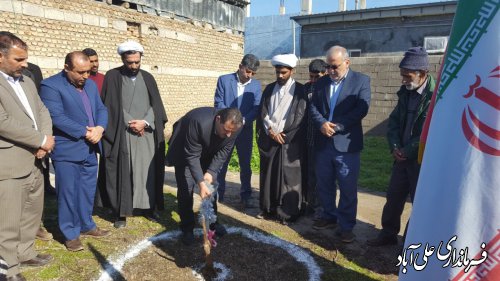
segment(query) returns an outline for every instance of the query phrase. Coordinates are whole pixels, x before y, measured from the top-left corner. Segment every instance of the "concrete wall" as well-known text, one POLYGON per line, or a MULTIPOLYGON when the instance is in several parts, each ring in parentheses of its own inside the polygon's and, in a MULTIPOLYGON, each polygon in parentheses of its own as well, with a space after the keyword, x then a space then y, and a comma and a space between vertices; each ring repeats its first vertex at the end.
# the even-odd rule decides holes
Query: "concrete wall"
MULTIPOLYGON (((363 129, 366 134, 373 135, 385 136, 386 132, 388 117, 397 103, 397 97, 396 93, 399 89, 401 85, 401 79, 398 66, 403 56, 390 56, 386 57, 371 57, 351 58, 351 69, 371 76, 371 102, 368 115, 363 120, 363 129)), ((257 73, 256 78, 262 82, 263 88, 268 84, 275 81, 274 70, 269 61, 262 61, 261 67, 257 73)), ((301 59, 296 69, 295 79, 299 82, 304 83, 308 81, 308 65, 312 59, 301 59)), ((430 72, 436 79, 440 66, 440 62, 443 56, 430 56, 430 72)))
POLYGON ((102 72, 121 65, 120 57, 116 52, 117 45, 128 39, 138 40, 145 47, 142 68, 152 73, 157 81, 168 116, 170 120, 165 133, 169 134, 175 121, 189 110, 199 106, 212 106, 217 77, 222 74, 236 70, 243 54, 243 36, 224 32, 218 32, 210 24, 194 21, 185 22, 169 18, 141 13, 137 11, 90 0, 73 0, 69 1, 53 0, 0 0, 0 30, 12 31, 29 44, 29 61, 40 66, 45 78, 62 70, 65 55, 69 52, 90 47, 98 51, 102 72))
POLYGON ((333 45, 341 45, 349 49, 361 49, 361 56, 372 56, 378 53, 400 53, 414 46, 423 46, 424 42, 424 37, 435 36, 449 36, 454 14, 445 14, 447 15, 412 17, 400 17, 359 21, 341 22, 303 26, 301 32, 301 56, 306 58, 311 57, 320 56, 333 45))
MULTIPOLYGON (((292 17, 301 27, 301 51, 300 56, 304 58, 322 56, 329 47, 340 44, 350 50, 356 49, 361 51, 361 56, 371 57, 381 55, 400 55, 409 48, 415 46, 424 46, 424 37, 445 37, 449 36, 454 16, 456 12, 457 1, 446 1, 408 5, 400 1, 402 5, 396 6, 319 14, 305 15, 292 17)), ((439 50, 443 42, 437 44, 433 43, 439 50)))

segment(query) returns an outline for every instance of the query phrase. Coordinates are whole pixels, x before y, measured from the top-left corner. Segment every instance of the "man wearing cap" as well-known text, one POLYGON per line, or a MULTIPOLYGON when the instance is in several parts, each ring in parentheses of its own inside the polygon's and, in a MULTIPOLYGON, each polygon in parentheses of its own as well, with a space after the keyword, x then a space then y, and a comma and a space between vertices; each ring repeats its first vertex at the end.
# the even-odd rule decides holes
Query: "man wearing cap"
POLYGON ((100 206, 111 207, 116 216, 115 227, 120 228, 126 226, 126 217, 135 214, 143 215, 152 220, 157 220, 156 209, 160 210, 164 209, 163 200, 163 191, 165 148, 164 129, 167 117, 155 79, 150 73, 140 69, 141 61, 144 50, 139 43, 132 41, 126 41, 118 46, 118 53, 121 57, 123 65, 107 72, 103 83, 102 98, 108 109, 110 122, 103 138, 103 152, 101 156, 99 179, 99 193, 96 200, 100 206))
POLYGON ((382 230, 376 238, 367 241, 367 245, 378 246, 397 244, 397 236, 400 230, 401 216, 409 193, 412 203, 419 174, 420 166, 417 160, 420 136, 436 81, 428 72, 429 68, 428 54, 423 47, 413 47, 406 52, 399 66, 403 84, 397 93, 398 103, 389 117, 387 137, 390 150, 394 160, 389 186, 386 195, 386 203, 383 209, 382 220, 382 230))
POLYGON ((357 185, 360 167, 360 153, 363 147, 363 132, 361 122, 368 112, 371 97, 370 84, 370 77, 350 69, 350 61, 347 50, 340 46, 333 46, 326 52, 326 61, 329 75, 321 77, 315 87, 310 108, 314 127, 319 131, 315 136, 317 191, 323 211, 320 219, 314 223, 313 228, 319 230, 338 226, 335 233, 343 243, 349 243, 355 240, 355 236, 352 231, 356 223, 357 205, 357 185), (340 190, 339 204, 337 208, 336 201, 337 182, 340 190))
MULTIPOLYGON (((215 108, 222 109, 231 107, 239 109, 243 116, 244 126, 235 143, 239 160, 241 185, 240 194, 241 203, 243 208, 248 207, 248 202, 251 196, 251 160, 253 141, 253 122, 257 115, 261 97, 261 82, 252 78, 260 65, 258 58, 252 54, 247 54, 243 58, 236 72, 218 77, 214 100, 215 108)), ((229 156, 218 174, 218 189, 219 201, 223 202, 226 183, 225 178, 230 158, 229 156)))
POLYGON ((275 217, 285 224, 296 219, 299 215, 302 202, 302 189, 301 162, 306 155, 305 142, 305 133, 307 98, 304 93, 304 86, 295 81, 292 77, 297 61, 297 57, 291 54, 273 56, 271 63, 275 68, 277 81, 267 85, 263 93, 260 109, 260 114, 257 124, 258 145, 260 154, 260 206, 261 212, 257 217, 262 218, 268 218, 275 217))

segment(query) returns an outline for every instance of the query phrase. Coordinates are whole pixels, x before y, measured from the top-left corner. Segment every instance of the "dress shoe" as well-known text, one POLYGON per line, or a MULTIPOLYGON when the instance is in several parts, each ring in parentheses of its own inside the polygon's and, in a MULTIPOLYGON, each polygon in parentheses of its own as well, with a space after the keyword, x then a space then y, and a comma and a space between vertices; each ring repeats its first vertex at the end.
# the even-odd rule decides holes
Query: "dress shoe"
POLYGON ((352 243, 355 239, 356 236, 355 235, 352 231, 345 231, 337 230, 335 233, 335 235, 342 241, 340 242, 347 243, 352 243))
POLYGON ((53 258, 50 254, 38 254, 38 255, 31 259, 26 261, 23 261, 19 264, 23 267, 36 267, 43 266, 49 263, 53 258))
POLYGON ((194 235, 192 231, 185 231, 187 232, 182 232, 181 239, 181 241, 184 245, 189 246, 193 244, 194 242, 194 235))
POLYGON ((40 226, 38 230, 37 231, 36 235, 36 239, 44 241, 49 241, 53 239, 53 235, 46 230, 43 226, 40 226))
POLYGON ((25 277, 21 274, 19 273, 13 276, 8 277, 6 280, 7 281, 26 281, 25 277))
POLYGON ((121 217, 119 218, 114 222, 113 226, 118 229, 118 228, 122 228, 126 226, 126 219, 125 217, 121 217))
POLYGON ((68 251, 75 252, 79 251, 84 250, 83 246, 79 238, 77 238, 73 240, 69 240, 65 241, 65 245, 68 251))
POLYGON ((111 234, 110 231, 102 229, 101 229, 98 227, 96 227, 96 228, 89 231, 83 232, 81 232, 81 235, 84 236, 90 236, 95 238, 99 238, 103 237, 108 236, 111 234))
POLYGON ((161 222, 160 221, 160 217, 156 211, 152 210, 147 210, 144 216, 144 217, 150 221, 157 223, 161 222))
POLYGON ((397 237, 393 237, 386 235, 379 235, 378 237, 373 239, 367 240, 366 244, 370 246, 379 247, 379 246, 394 245, 398 243, 397 237))
POLYGON ((324 219, 320 219, 316 221, 315 221, 312 227, 317 230, 321 230, 325 229, 334 228, 337 226, 337 223, 334 221, 324 219))

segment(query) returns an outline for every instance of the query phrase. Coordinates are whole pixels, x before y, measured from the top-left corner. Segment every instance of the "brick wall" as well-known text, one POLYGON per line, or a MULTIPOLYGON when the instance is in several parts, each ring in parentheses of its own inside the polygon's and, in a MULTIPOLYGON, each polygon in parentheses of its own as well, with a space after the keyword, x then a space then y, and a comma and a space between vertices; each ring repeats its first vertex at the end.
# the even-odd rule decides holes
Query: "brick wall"
MULTIPOLYGON (((399 89, 401 85, 401 79, 398 66, 403 56, 389 56, 387 57, 359 57, 351 58, 351 69, 371 76, 371 103, 369 113, 363 120, 363 126, 365 134, 385 136, 387 124, 387 118, 397 103, 397 97, 396 93, 399 89)), ((268 84, 275 81, 274 68, 271 66, 270 61, 261 61, 261 67, 255 77, 263 83, 263 88, 268 84)), ((295 79, 299 82, 304 83, 308 81, 308 66, 312 59, 301 59, 296 69, 295 79)), ((442 56, 430 56, 430 74, 437 78, 436 74, 439 69, 442 56)))
POLYGON ((116 49, 119 44, 128 39, 134 39, 143 44, 145 51, 141 68, 152 73, 157 81, 168 116, 170 120, 167 125, 166 134, 170 134, 173 123, 190 109, 200 106, 212 106, 216 79, 220 75, 236 70, 243 54, 243 37, 228 30, 218 31, 208 24, 191 20, 186 21, 140 13, 134 10, 90 0, 0 0, 0 30, 13 32, 29 44, 29 61, 40 66, 45 77, 55 74, 63 68, 65 55, 69 52, 90 47, 96 50, 99 55, 101 73, 122 64, 116 49))

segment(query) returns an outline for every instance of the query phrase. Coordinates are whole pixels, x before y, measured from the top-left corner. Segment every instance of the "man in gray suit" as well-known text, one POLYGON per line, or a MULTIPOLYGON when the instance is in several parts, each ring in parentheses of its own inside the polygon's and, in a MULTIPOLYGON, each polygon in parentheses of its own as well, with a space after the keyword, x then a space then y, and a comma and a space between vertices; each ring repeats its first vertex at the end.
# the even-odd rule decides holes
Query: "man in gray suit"
POLYGON ((52 124, 49 113, 38 96, 36 87, 31 79, 23 79, 22 70, 27 67, 27 45, 21 39, 9 32, 0 32, 0 160, 0 215, 0 254, 5 260, 8 266, 7 273, 7 280, 26 280, 19 272, 20 265, 27 266, 42 266, 52 261, 52 256, 47 254, 38 254, 34 248, 35 235, 39 227, 42 213, 44 184, 42 172, 43 159, 54 147, 55 142, 52 133, 52 124))

